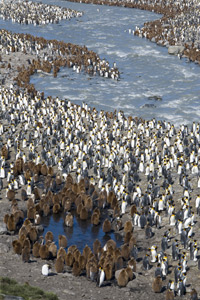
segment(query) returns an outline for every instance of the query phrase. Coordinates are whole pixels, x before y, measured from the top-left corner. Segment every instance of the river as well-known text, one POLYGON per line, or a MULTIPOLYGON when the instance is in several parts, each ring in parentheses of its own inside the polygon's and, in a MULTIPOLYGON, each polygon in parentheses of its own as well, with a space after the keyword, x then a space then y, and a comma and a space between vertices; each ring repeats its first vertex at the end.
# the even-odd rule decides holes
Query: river
POLYGON ((179 59, 175 56, 168 55, 167 48, 161 47, 144 38, 137 37, 129 33, 129 29, 133 29, 137 26, 141 26, 147 21, 158 19, 159 15, 146 11, 117 7, 102 6, 61 1, 44 0, 43 3, 54 4, 83 11, 83 17, 62 21, 58 24, 50 24, 41 26, 21 25, 0 19, 0 27, 16 32, 28 33, 50 39, 55 39, 86 46, 97 53, 100 57, 109 61, 111 66, 115 61, 121 74, 119 81, 95 76, 91 77, 83 72, 78 74, 71 69, 63 68, 58 74, 57 78, 40 74, 32 76, 31 81, 35 86, 37 90, 44 91, 46 96, 50 95, 72 100, 77 103, 87 102, 90 106, 110 111, 115 109, 124 111, 126 115, 130 115, 149 119, 154 118, 167 120, 176 125, 184 123, 190 124, 194 121, 198 122, 200 113, 200 66, 185 59, 179 59))

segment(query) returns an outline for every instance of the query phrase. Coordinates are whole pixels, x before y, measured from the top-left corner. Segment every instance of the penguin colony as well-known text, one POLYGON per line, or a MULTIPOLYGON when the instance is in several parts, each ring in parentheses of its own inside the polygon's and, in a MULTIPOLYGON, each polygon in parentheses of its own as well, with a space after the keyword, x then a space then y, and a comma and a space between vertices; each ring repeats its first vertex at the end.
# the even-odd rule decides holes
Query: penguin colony
MULTIPOLYGON (((200 261, 198 253, 199 247, 200 184, 199 161, 200 125, 193 123, 191 128, 182 124, 178 129, 168 122, 152 120, 147 121, 124 117, 123 111, 110 113, 102 111, 98 112, 84 103, 80 106, 58 98, 44 98, 44 94, 31 90, 28 83, 32 71, 22 67, 19 71, 16 80, 20 88, 12 87, 8 88, 0 86, 0 112, 1 116, 0 131, 0 194, 7 197, 11 204, 11 211, 3 217, 8 230, 18 234, 18 239, 13 241, 14 252, 21 255, 24 262, 29 262, 33 256, 46 260, 52 259, 57 273, 69 270, 76 276, 83 274, 101 286, 114 277, 120 287, 126 286, 138 269, 146 272, 152 282, 152 288, 155 293, 160 293, 166 287, 166 299, 173 299, 176 295, 181 296, 187 292, 187 284, 192 281, 194 274, 199 278, 200 261), (67 247, 68 242, 65 236, 59 235, 59 250, 50 231, 42 238, 41 217, 52 213, 57 214, 64 210, 65 216, 65 226, 73 227, 73 208, 82 220, 90 219, 94 226, 101 224, 104 232, 108 233, 112 230, 120 232, 124 238, 124 244, 118 249, 114 240, 109 240, 104 246, 96 239, 92 250, 86 245, 82 253, 74 246, 67 247), (101 216, 103 211, 109 209, 108 217, 103 223, 101 216), (25 203, 26 209, 20 209, 20 203, 25 203)), ((89 69, 97 70, 96 66, 100 65, 103 71, 105 62, 101 63, 95 54, 86 48, 22 34, 13 34, 1 29, 1 56, 24 52, 31 55, 30 66, 46 72, 50 69, 48 62, 52 62, 56 69, 55 58, 63 57, 57 66, 61 67, 67 51, 68 64, 76 69, 78 65, 73 60, 73 56, 78 57, 82 54, 81 59, 89 69)), ((197 299, 198 279, 192 286, 191 299, 197 299)), ((45 263, 42 273, 46 277, 49 273, 49 267, 45 263)))
POLYGON ((37 3, 30 1, 23 2, 21 1, 17 1, 3 2, 3 0, 0 4, 0 17, 6 20, 10 19, 14 22, 29 25, 27 24, 39 25, 43 25, 51 23, 58 23, 62 20, 70 19, 73 17, 80 17, 84 13, 78 11, 60 7, 55 5, 50 5, 44 4, 37 2, 37 3))
POLYGON ((58 98, 45 98, 39 92, 34 97, 24 90, 0 87, 0 111, 1 115, 0 134, 1 157, 0 162, 0 183, 1 191, 11 203, 11 212, 5 215, 4 220, 9 231, 19 232, 19 238, 13 242, 13 248, 16 253, 21 254, 24 262, 30 261, 32 255, 44 259, 55 259, 55 270, 59 273, 69 267, 75 276, 85 273, 92 280, 97 280, 100 287, 105 281, 115 278, 119 286, 125 286, 133 277, 140 260, 142 259, 141 271, 149 272, 151 280, 153 269, 155 279, 152 283, 152 290, 160 293, 165 285, 169 291, 166 295, 184 295, 187 290, 187 277, 191 281, 193 272, 199 273, 200 263, 198 252, 199 248, 200 178, 199 170, 200 140, 200 124, 193 123, 191 127, 183 125, 176 129, 170 122, 152 120, 146 121, 125 117, 122 111, 111 113, 102 111, 98 112, 84 103, 80 106, 58 98), (102 225, 105 233, 115 230, 124 235, 124 243, 119 249, 112 239, 102 246, 99 241, 94 242, 93 250, 86 246, 82 254, 75 246, 67 248, 67 239, 63 236, 59 236, 59 250, 55 244, 51 231, 42 239, 39 225, 41 216, 46 216, 64 211, 66 215, 65 226, 73 226, 72 207, 83 221, 90 218, 94 226, 101 223, 101 212, 109 208, 110 213, 102 225), (20 210, 17 199, 26 202, 27 210, 20 210), (143 251, 138 252, 141 244, 143 251))
POLYGON ((0 65, 2 73, 2 84, 6 85, 8 81, 18 85, 20 87, 29 88, 29 91, 34 91, 33 86, 29 84, 30 76, 36 72, 42 71, 49 74, 52 71, 54 77, 56 77, 60 67, 64 67, 66 66, 72 68, 75 72, 79 73, 83 70, 91 75, 96 75, 117 80, 120 75, 115 63, 111 68, 109 62, 104 59, 100 59, 96 53, 90 50, 88 50, 86 46, 80 46, 69 43, 65 43, 61 41, 49 40, 39 37, 35 37, 29 34, 16 34, 2 29, 0 32, 1 54, 0 61, 0 65), (16 57, 19 58, 18 62, 19 64, 16 70, 11 60, 16 57), (25 62, 21 56, 21 54, 27 57, 25 62), (10 62, 6 64, 8 58, 10 58, 10 62))
POLYGON ((91 3, 100 5, 121 6, 129 8, 135 8, 152 11, 158 13, 163 14, 162 18, 156 21, 146 22, 142 28, 138 27, 128 30, 129 32, 139 36, 147 38, 159 45, 168 47, 174 45, 183 46, 183 50, 178 55, 180 59, 183 56, 188 57, 189 60, 200 63, 200 9, 198 0, 190 0, 186 1, 182 0, 178 1, 170 0, 128 0, 122 1, 114 0, 116 1, 108 0, 69 0, 72 2, 91 3))

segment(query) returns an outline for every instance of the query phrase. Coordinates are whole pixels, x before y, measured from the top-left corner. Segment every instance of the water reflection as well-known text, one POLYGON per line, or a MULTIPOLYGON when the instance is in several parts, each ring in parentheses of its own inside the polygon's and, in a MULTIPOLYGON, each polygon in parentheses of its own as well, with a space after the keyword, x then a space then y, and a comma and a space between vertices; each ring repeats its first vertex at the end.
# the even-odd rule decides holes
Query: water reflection
POLYGON ((123 244, 123 239, 118 233, 112 232, 108 234, 105 234, 102 229, 103 220, 107 217, 105 216, 102 217, 101 224, 97 226, 92 225, 89 219, 85 221, 81 220, 76 214, 75 212, 72 212, 74 219, 74 224, 72 228, 65 226, 64 221, 65 217, 65 213, 56 214, 52 214, 47 217, 43 217, 41 223, 44 227, 43 237, 47 231, 51 231, 54 236, 54 241, 58 247, 58 236, 61 234, 66 236, 68 241, 68 247, 75 244, 81 252, 86 244, 92 249, 93 243, 98 238, 103 246, 110 238, 116 241, 118 247, 123 244))

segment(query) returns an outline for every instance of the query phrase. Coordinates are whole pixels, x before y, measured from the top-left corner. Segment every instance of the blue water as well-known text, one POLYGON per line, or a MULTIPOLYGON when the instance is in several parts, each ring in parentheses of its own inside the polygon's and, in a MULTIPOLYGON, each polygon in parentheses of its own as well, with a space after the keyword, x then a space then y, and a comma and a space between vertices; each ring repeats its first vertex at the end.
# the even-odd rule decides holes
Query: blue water
POLYGON ((98 53, 100 57, 109 61, 111 66, 115 61, 121 73, 121 77, 119 81, 115 81, 111 79, 100 78, 99 76, 91 77, 83 72, 79 75, 71 69, 63 68, 56 79, 52 76, 34 75, 30 82, 35 84, 36 89, 44 91, 46 95, 58 96, 63 99, 70 99, 77 103, 87 102, 91 106, 95 106, 98 110, 102 109, 110 111, 115 109, 124 111, 126 115, 138 116, 147 119, 155 118, 168 120, 176 125, 184 123, 192 123, 192 121, 199 121, 200 109, 200 66, 194 63, 188 63, 186 58, 180 60, 175 56, 170 56, 167 52, 167 48, 161 47, 143 38, 137 37, 129 33, 128 29, 135 29, 135 26, 142 26, 144 22, 160 18, 160 16, 153 13, 139 10, 120 7, 99 6, 76 3, 71 3, 66 1, 44 0, 44 3, 54 4, 79 10, 84 12, 84 16, 76 19, 74 18, 69 21, 63 21, 59 24, 51 24, 43 26, 21 25, 6 21, 0 20, 0 27, 17 32, 22 32, 44 37, 48 39, 56 39, 81 45, 85 45, 90 49, 98 53), (148 100, 149 96, 158 96, 162 97, 162 101, 148 100))
POLYGON ((74 215, 74 224, 72 228, 70 228, 64 225, 64 219, 62 214, 54 214, 44 218, 43 217, 42 222, 44 229, 43 235, 44 237, 47 231, 51 231, 54 236, 54 240, 58 248, 58 235, 66 235, 68 243, 67 248, 72 245, 76 245, 81 252, 86 244, 93 250, 93 243, 97 238, 101 242, 102 248, 108 240, 112 239, 116 241, 118 248, 123 242, 122 238, 119 234, 112 232, 108 234, 105 234, 102 229, 102 222, 99 226, 94 226, 90 223, 90 219, 83 221, 78 217, 74 215))

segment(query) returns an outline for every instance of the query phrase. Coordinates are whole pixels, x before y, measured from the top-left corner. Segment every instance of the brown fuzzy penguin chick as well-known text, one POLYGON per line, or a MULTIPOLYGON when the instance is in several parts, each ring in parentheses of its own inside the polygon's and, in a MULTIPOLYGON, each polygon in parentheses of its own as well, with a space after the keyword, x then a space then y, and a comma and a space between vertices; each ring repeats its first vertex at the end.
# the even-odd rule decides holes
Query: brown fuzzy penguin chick
POLYGON ((48 241, 53 242, 54 237, 52 232, 50 231, 48 231, 45 235, 45 241, 48 242, 48 241))
POLYGON ((105 220, 102 227, 104 233, 107 233, 111 231, 111 222, 107 219, 105 219, 105 220))
POLYGON ((68 247, 67 246, 67 240, 66 236, 63 235, 59 235, 58 239, 59 241, 59 248, 63 247, 64 248, 68 247))
POLYGON ((78 275, 79 277, 81 273, 81 269, 79 265, 78 261, 75 261, 73 264, 72 270, 72 274, 77 277, 78 275))
POLYGON ((39 258, 40 256, 39 252, 41 244, 37 241, 36 241, 33 246, 32 251, 32 253, 34 257, 39 258))
POLYGON ((24 247, 22 250, 22 261, 25 262, 29 262, 30 260, 30 248, 28 247, 24 247))
POLYGON ((119 273, 117 280, 117 285, 118 283, 119 287, 126 287, 127 284, 129 279, 126 269, 122 269, 119 273))
POLYGON ((22 245, 20 241, 18 240, 14 240, 12 243, 13 248, 14 252, 15 253, 19 255, 23 254, 22 253, 22 245))
POLYGON ((152 288, 153 292, 158 293, 160 293, 162 289, 162 280, 161 276, 156 276, 158 277, 154 278, 152 285, 152 288))
POLYGON ((62 273, 64 270, 64 260, 61 256, 57 258, 55 264, 55 269, 57 273, 62 273))
POLYGON ((41 245, 39 250, 39 254, 41 259, 49 259, 49 252, 48 247, 45 243, 45 245, 41 245))

